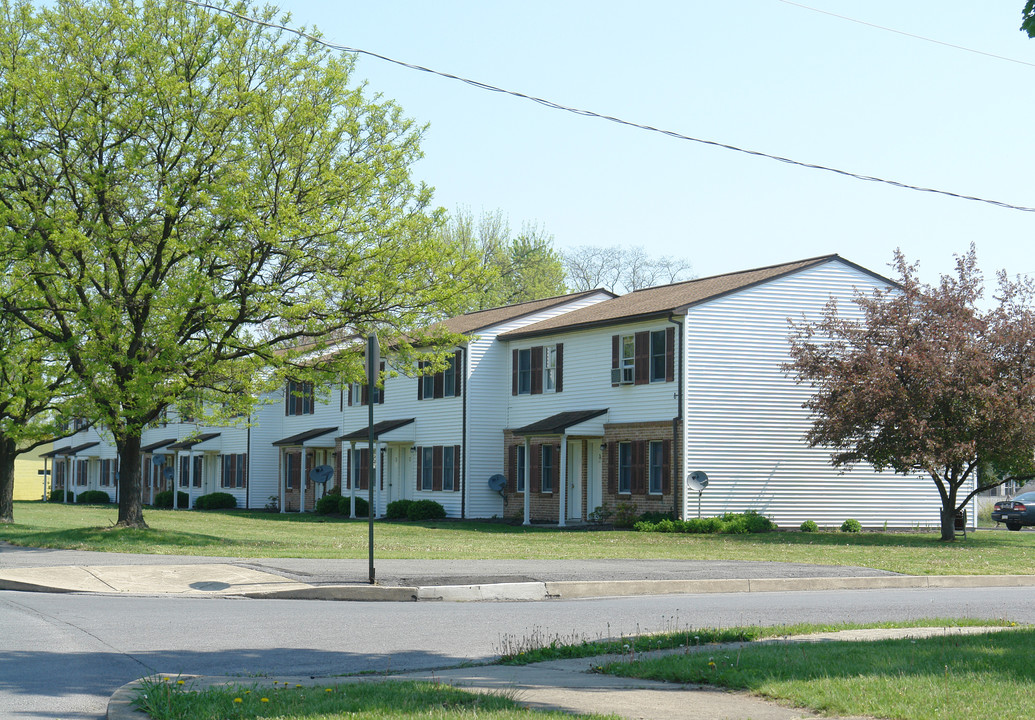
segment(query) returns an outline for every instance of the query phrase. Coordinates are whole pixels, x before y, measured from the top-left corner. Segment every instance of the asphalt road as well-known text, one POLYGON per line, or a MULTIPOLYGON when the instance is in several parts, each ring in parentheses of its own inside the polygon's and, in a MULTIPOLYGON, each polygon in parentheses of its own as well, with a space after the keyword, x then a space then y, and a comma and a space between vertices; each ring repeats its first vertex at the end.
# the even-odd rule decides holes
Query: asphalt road
POLYGON ((929 617, 1007 618, 1035 624, 1035 596, 1031 588, 981 588, 688 595, 519 603, 348 603, 309 601, 79 595, 0 592, 0 720, 103 718, 109 694, 126 682, 153 673, 326 675, 336 673, 432 668, 493 658, 505 645, 555 637, 567 640, 696 627, 813 622, 872 621, 929 617))

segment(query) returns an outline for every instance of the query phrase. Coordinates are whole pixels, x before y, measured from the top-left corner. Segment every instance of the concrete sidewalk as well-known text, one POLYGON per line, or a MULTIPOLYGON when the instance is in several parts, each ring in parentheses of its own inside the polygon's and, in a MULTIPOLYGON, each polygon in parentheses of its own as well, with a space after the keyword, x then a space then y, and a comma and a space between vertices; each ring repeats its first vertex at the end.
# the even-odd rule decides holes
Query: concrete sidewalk
MULTIPOLYGON (((546 662, 522 666, 487 665, 376 676, 310 678, 264 678, 253 682, 236 678, 196 677, 169 677, 187 680, 187 686, 196 689, 220 685, 272 687, 275 679, 280 684, 322 687, 349 682, 379 682, 397 680, 416 680, 445 683, 476 692, 505 693, 524 705, 537 709, 580 713, 615 714, 625 718, 653 720, 798 720, 817 717, 816 713, 771 702, 741 691, 728 691, 708 686, 684 685, 617 677, 592 672, 592 668, 608 663, 629 660, 630 656, 601 656, 590 658, 546 662)), ((923 628, 856 630, 760 641, 766 644, 794 642, 858 641, 953 634, 970 634, 1009 629, 1008 628, 923 628)), ((147 720, 147 715, 134 709, 132 703, 138 689, 138 683, 130 683, 117 691, 108 705, 107 720, 147 720)), ((715 653, 735 651, 753 643, 735 643, 639 654, 636 659, 667 653, 702 652, 715 653)), ((839 720, 867 720, 843 717, 839 720)))

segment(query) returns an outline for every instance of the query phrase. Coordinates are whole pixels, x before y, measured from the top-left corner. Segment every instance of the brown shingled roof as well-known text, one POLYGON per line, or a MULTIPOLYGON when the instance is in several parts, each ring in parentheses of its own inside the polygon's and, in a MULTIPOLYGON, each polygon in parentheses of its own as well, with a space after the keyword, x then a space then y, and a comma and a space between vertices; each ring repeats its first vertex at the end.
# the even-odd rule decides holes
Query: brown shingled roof
POLYGON ((875 276, 874 273, 832 254, 793 262, 697 279, 661 286, 642 289, 500 335, 500 340, 511 340, 540 335, 667 315, 694 305, 811 267, 837 260, 875 276))
POLYGON ((603 293, 616 297, 613 293, 602 289, 594 289, 555 297, 469 313, 444 320, 432 326, 428 329, 433 332, 438 329, 444 329, 449 332, 461 334, 469 334, 500 323, 518 318, 597 293, 603 293))

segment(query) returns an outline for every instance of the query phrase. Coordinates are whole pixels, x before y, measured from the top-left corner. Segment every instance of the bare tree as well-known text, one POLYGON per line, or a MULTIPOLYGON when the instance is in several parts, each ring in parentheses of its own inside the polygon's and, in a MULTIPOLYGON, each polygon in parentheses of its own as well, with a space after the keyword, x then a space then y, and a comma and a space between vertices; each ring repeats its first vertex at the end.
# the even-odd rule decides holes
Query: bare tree
POLYGON ((634 291, 643 288, 672 283, 693 278, 689 259, 670 256, 651 257, 642 246, 617 246, 577 246, 562 252, 562 258, 567 276, 568 284, 573 291, 580 291, 601 288, 617 293, 634 291))

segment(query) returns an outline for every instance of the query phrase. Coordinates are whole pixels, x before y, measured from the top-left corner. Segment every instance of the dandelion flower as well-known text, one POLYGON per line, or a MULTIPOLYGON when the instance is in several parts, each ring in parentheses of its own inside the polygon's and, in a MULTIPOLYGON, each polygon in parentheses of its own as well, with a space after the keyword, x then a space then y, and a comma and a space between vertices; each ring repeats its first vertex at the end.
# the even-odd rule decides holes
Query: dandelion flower
POLYGON ((269 698, 264 697, 260 699, 260 702, 266 703, 270 702, 269 698))
POLYGON ((186 682, 182 679, 178 679, 180 680, 177 680, 177 685, 184 685, 185 683, 186 682))
POLYGON ((240 697, 237 697, 233 699, 234 704, 235 703, 242 703, 243 701, 244 700, 240 697))
POLYGON ((330 693, 334 692, 332 688, 327 688, 326 687, 325 692, 330 693))

